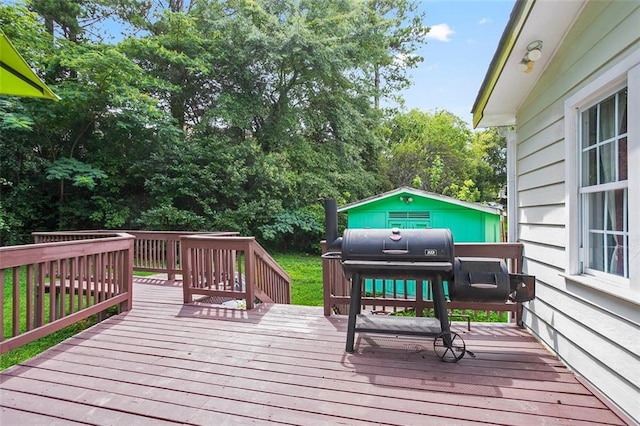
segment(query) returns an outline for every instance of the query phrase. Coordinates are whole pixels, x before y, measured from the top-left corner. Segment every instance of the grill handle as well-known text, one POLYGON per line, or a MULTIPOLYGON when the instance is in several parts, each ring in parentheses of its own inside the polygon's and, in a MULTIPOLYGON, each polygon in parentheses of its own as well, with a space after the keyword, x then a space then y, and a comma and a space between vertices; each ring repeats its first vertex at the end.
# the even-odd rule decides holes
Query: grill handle
POLYGON ((321 258, 325 259, 334 260, 341 260, 342 257, 341 252, 328 252, 326 253, 321 255, 321 258))
POLYGON ((384 254, 397 255, 404 255, 409 253, 409 250, 391 249, 385 249, 387 250, 382 250, 383 255, 384 254))
POLYGON ((474 288, 483 289, 493 289, 497 288, 497 278, 495 273, 473 273, 469 272, 469 282, 470 287, 474 288))

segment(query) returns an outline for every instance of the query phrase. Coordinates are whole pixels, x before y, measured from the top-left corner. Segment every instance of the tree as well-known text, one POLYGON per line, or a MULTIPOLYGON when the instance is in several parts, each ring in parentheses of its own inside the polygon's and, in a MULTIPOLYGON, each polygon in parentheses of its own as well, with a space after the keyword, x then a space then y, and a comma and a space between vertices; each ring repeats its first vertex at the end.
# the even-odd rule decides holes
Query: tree
POLYGON ((475 182, 480 193, 480 200, 486 202, 503 202, 500 198, 500 193, 506 186, 507 175, 506 170, 506 138, 500 135, 497 128, 491 128, 483 131, 474 133, 473 139, 471 145, 471 160, 474 173, 473 179, 475 182))
POLYGON ((365 13, 368 24, 360 27, 360 36, 368 48, 374 50, 374 59, 367 70, 370 77, 373 81, 373 92, 374 108, 380 108, 380 98, 389 98, 396 102, 401 101, 398 95, 401 91, 412 84, 407 74, 408 70, 417 67, 424 58, 415 53, 421 45, 426 42, 425 37, 430 28, 421 25, 426 15, 417 12, 420 3, 406 0, 371 0, 366 3, 365 13))
MULTIPOLYGON (((39 153, 30 142, 35 122, 35 118, 29 105, 42 101, 11 97, 0 97, 0 245, 16 244, 31 240, 29 230, 43 229, 49 218, 47 207, 48 199, 40 195, 40 187, 44 162, 39 153)), ((46 66, 46 59, 51 53, 52 40, 39 22, 37 15, 22 7, 0 6, 0 26, 30 65, 42 77, 42 71, 46 66)))
POLYGON ((466 124, 458 117, 446 111, 438 111, 434 113, 427 113, 416 110, 407 113, 396 115, 385 123, 386 135, 386 142, 384 168, 389 182, 394 187, 419 183, 424 190, 442 194, 450 193, 452 185, 462 186, 467 179, 474 178, 469 166, 470 144, 472 135, 466 124))
MULTIPOLYGON (((256 235, 282 247, 294 241, 290 232, 310 238, 322 227, 317 198, 331 196, 345 203, 380 191, 383 136, 380 126, 382 112, 376 109, 372 98, 391 97, 409 80, 404 73, 416 57, 402 57, 413 52, 411 43, 419 41, 413 3, 407 1, 343 2, 324 0, 203 0, 150 2, 146 0, 31 0, 28 4, 45 24, 39 24, 34 13, 14 6, 0 7, 25 52, 47 83, 63 98, 60 102, 45 104, 32 100, 0 100, 3 151, 1 180, 4 210, 0 210, 0 229, 13 234, 27 233, 35 229, 137 227, 171 229, 228 229, 256 235), (129 32, 139 35, 113 44, 103 44, 104 29, 98 23, 106 18, 122 20, 129 32), (19 13, 29 25, 14 29, 19 13), (371 78, 374 69, 382 78, 377 88, 371 78)), ((433 183, 445 179, 434 170, 430 175, 411 174, 411 180, 433 183)))
MULTIPOLYGON (((23 51, 29 60, 35 46, 41 46, 36 57, 41 61, 37 69, 46 70, 43 76, 61 98, 59 102, 44 102, 40 100, 12 98, 1 104, 3 129, 0 139, 2 143, 2 178, 8 182, 4 187, 3 201, 11 200, 7 207, 14 219, 13 234, 20 234, 21 230, 99 227, 119 227, 130 221, 128 205, 140 205, 144 173, 135 166, 154 150, 155 138, 168 135, 175 127, 157 106, 157 101, 141 92, 141 88, 153 86, 154 81, 114 46, 57 39, 54 44, 42 27, 32 33, 26 33, 26 26, 21 26, 24 36, 17 39, 36 41, 23 51)), ((32 19, 34 15, 21 8, 0 8, 0 19, 9 19, 13 24, 19 19, 32 19)))

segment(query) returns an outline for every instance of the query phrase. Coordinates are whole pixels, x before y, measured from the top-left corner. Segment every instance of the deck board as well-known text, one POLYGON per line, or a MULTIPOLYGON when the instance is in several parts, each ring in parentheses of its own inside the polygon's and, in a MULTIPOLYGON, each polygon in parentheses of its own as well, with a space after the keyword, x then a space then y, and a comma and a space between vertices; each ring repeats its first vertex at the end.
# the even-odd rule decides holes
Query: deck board
POLYGON ((433 355, 432 338, 357 333, 355 354, 345 353, 346 316, 323 317, 322 308, 285 305, 261 305, 250 312, 209 305, 183 305, 181 288, 175 283, 145 277, 134 282, 134 310, 111 318, 0 374, 0 421, 1 425, 42 424, 231 424, 366 425, 373 424, 422 425, 436 424, 573 425, 626 424, 527 332, 510 324, 473 324, 469 332, 464 321, 453 326, 476 357, 467 356, 455 364, 443 363, 433 355))

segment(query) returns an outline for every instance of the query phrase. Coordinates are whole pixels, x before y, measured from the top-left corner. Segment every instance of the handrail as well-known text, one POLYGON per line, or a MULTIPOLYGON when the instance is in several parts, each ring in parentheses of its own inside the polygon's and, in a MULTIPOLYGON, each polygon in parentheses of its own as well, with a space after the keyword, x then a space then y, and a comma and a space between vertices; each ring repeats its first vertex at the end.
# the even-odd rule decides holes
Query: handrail
POLYGON ((209 298, 245 299, 247 309, 253 309, 256 297, 277 303, 290 303, 291 297, 290 278, 286 273, 257 242, 254 237, 224 237, 204 235, 183 235, 181 239, 181 262, 183 266, 183 288, 184 304, 209 298), (194 300, 194 296, 200 296, 199 300, 194 300))
MULTIPOLYGON (((331 259, 323 258, 322 262, 323 274, 323 286, 324 316, 330 316, 334 310, 338 311, 342 314, 347 314, 350 297, 351 282, 344 275, 339 259, 331 259)), ((510 272, 522 274, 523 243, 455 243, 454 252, 457 257, 474 257, 501 258, 506 260, 510 272)), ((383 308, 429 308, 433 306, 433 301, 417 301, 412 298, 408 298, 405 293, 404 297, 378 297, 374 295, 362 297, 362 304, 377 309, 378 307, 383 308)), ((522 307, 521 303, 479 302, 464 302, 452 301, 447 304, 447 309, 465 309, 479 311, 514 312, 518 325, 521 321, 522 307)), ((326 242, 322 240, 321 244, 323 255, 326 251, 326 242)))
POLYGON ((287 273, 271 256, 259 243, 255 242, 253 252, 256 258, 256 284, 259 289, 275 303, 291 304, 291 279, 287 273))
POLYGON ((180 263, 180 236, 185 235, 204 235, 227 236, 237 236, 239 232, 197 232, 175 231, 149 231, 131 230, 121 231, 99 230, 82 230, 78 231, 36 232, 31 233, 36 243, 58 241, 68 241, 81 239, 102 238, 107 234, 115 232, 124 232, 135 237, 134 246, 134 256, 133 271, 166 273, 169 280, 176 280, 176 274, 182 274, 182 269, 180 263))
POLYGON ((105 238, 114 235, 114 231, 55 231, 51 232, 32 232, 35 244, 52 242, 73 241, 90 239, 105 238))
POLYGON ((4 330, 0 337, 0 354, 50 334, 76 322, 117 305, 122 312, 132 308, 132 292, 133 236, 123 233, 101 234, 99 241, 87 239, 16 246, 0 247, 0 282, 5 289, 5 276, 9 281, 9 290, 0 292, 0 329, 4 330), (9 324, 5 324, 4 311, 5 298, 11 298, 11 312, 9 324))

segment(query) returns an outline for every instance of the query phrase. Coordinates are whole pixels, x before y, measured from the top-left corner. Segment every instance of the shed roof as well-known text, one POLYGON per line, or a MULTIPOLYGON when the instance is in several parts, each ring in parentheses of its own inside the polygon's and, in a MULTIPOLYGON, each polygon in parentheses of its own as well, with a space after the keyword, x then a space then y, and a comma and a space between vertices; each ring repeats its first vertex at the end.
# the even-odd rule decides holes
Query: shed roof
POLYGON ((483 205, 476 203, 472 203, 446 196, 405 186, 403 186, 393 190, 357 201, 352 203, 347 204, 338 208, 338 212, 346 211, 392 197, 407 194, 417 197, 426 198, 475 210, 490 214, 499 215, 501 214, 502 210, 501 208, 483 205))

